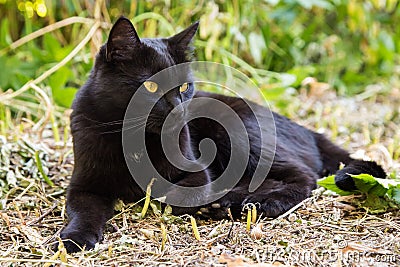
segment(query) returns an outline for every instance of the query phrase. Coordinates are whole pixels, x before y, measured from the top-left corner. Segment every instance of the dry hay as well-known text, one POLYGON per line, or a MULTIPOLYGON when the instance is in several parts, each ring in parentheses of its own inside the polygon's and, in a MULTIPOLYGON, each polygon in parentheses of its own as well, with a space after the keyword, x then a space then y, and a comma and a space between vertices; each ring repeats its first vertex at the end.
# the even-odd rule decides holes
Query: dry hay
MULTIPOLYGON (((195 240, 189 218, 184 216, 179 220, 172 216, 150 215, 143 219, 138 219, 138 207, 126 206, 107 224, 104 241, 93 250, 69 255, 57 254, 55 259, 51 246, 66 220, 65 207, 65 192, 73 165, 70 140, 64 145, 57 147, 46 129, 40 139, 25 124, 25 129, 17 134, 10 134, 10 138, 18 135, 19 141, 2 140, 2 163, 0 172, 2 185, 0 227, 0 262, 1 266, 43 265, 52 263, 62 266, 283 266, 395 266, 400 264, 400 210, 392 209, 383 214, 370 214, 365 210, 350 204, 357 196, 338 197, 318 188, 314 194, 287 213, 276 219, 265 219, 253 224, 249 233, 243 220, 234 222, 228 220, 209 222, 197 221, 201 240, 195 240), (54 184, 53 188, 45 183, 38 172, 32 152, 39 149, 45 170, 54 184), (165 245, 163 245, 162 223, 166 228, 165 245)), ((338 143, 348 148, 359 156, 368 157, 378 161, 390 172, 399 170, 399 158, 393 159, 399 149, 399 144, 394 144, 400 130, 399 106, 397 100, 373 99, 377 101, 358 102, 354 100, 317 100, 311 95, 300 95, 289 105, 288 114, 304 124, 325 132, 338 143)))

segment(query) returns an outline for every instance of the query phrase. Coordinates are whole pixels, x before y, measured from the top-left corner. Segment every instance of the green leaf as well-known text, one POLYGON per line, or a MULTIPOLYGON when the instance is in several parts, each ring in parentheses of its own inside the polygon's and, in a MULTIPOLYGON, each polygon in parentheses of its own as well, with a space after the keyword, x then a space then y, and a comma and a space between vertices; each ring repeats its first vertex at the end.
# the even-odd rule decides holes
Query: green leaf
POLYGON ((48 54, 53 56, 55 60, 60 61, 58 60, 62 60, 62 56, 61 58, 56 55, 60 53, 58 52, 62 50, 62 48, 59 42, 55 37, 50 34, 46 34, 43 38, 43 44, 44 50, 50 53, 48 54))
POLYGON ((399 206, 400 204, 400 187, 399 185, 395 188, 393 188, 392 193, 392 198, 399 206))
POLYGON ((40 52, 44 54, 41 58, 41 60, 47 63, 52 63, 61 61, 63 59, 72 51, 73 47, 72 45, 66 45, 62 46, 59 41, 56 37, 50 34, 47 34, 43 36, 43 48, 40 52))
POLYGON ((292 86, 297 87, 298 87, 302 84, 301 83, 306 77, 314 75, 316 72, 316 68, 310 65, 306 65, 304 66, 296 66, 289 70, 288 73, 296 76, 296 80, 292 86))
POLYGON ((12 39, 11 39, 9 27, 9 22, 7 18, 6 18, 1 21, 0 32, 0 47, 4 47, 12 43, 12 39))
POLYGON ((349 195, 353 194, 353 192, 346 191, 342 190, 336 186, 334 178, 335 178, 335 175, 332 175, 321 179, 317 181, 317 184, 321 186, 342 196, 349 195))
POLYGON ((26 82, 33 76, 35 67, 34 65, 28 62, 23 62, 20 58, 16 57, 10 57, 2 56, 0 59, 0 88, 7 89, 11 87, 14 89, 18 88, 26 82))
POLYGON ((372 176, 368 174, 360 174, 358 175, 350 175, 353 179, 358 190, 364 193, 370 193, 374 194, 380 190, 377 180, 372 176), (371 190, 373 188, 378 185, 378 188, 374 189, 376 190, 371 190))
POLYGON ((396 187, 399 187, 400 185, 400 181, 392 178, 386 179, 379 178, 375 178, 379 184, 380 183, 383 186, 388 189, 396 187))
POLYGON ((58 90, 54 96, 54 100, 58 105, 69 108, 70 107, 71 107, 72 102, 78 89, 76 88, 70 87, 69 87, 62 89, 58 90))
MULTIPOLYGON (((400 204, 400 181, 392 179, 386 179, 376 178, 368 174, 360 174, 358 175, 351 175, 359 192, 363 193, 366 197, 364 201, 354 200, 357 205, 368 210, 371 213, 381 213, 386 211, 390 207, 396 208, 395 204, 400 204)), ((334 179, 334 175, 333 175, 320 180, 317 183, 322 186, 341 195, 348 195, 356 192, 349 192, 340 190, 336 185, 334 179)))
POLYGON ((387 201, 383 198, 373 194, 369 194, 365 201, 361 204, 361 207, 365 209, 367 207, 369 212, 374 214, 386 212, 386 211, 389 206, 387 201))
POLYGON ((386 179, 376 178, 370 175, 366 174, 361 174, 359 175, 351 175, 355 183, 357 188, 362 192, 364 193, 373 194, 379 196, 383 196, 387 193, 389 197, 392 197, 392 192, 393 188, 398 187, 400 187, 400 181, 398 181, 391 179, 386 179))
POLYGON ((72 75, 73 75, 72 71, 67 68, 68 67, 64 67, 59 69, 56 73, 49 77, 49 84, 52 90, 53 98, 56 103, 57 104, 64 107, 70 107, 77 91, 77 89, 72 87, 66 87, 67 82, 72 75))
POLYGON ((65 85, 72 73, 73 72, 66 67, 63 67, 61 68, 51 76, 49 78, 49 84, 54 92, 55 89, 56 91, 62 89, 65 85))
POLYGON ((274 88, 262 89, 262 93, 265 98, 270 101, 280 99, 285 92, 286 90, 286 88, 282 87, 276 87, 274 88))

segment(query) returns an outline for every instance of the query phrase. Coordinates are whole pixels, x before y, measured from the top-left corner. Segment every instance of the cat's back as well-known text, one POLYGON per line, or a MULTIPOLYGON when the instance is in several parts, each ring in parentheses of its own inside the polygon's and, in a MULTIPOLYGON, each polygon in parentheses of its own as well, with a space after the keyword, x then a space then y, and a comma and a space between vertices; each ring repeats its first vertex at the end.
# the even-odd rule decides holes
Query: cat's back
MULTIPOLYGON (((256 146, 255 152, 260 151, 257 147, 261 145, 261 130, 266 138, 272 138, 271 133, 276 135, 276 149, 275 158, 280 161, 285 160, 289 160, 307 165, 317 172, 322 168, 321 158, 314 132, 294 122, 288 118, 272 111, 267 107, 260 105, 248 100, 243 100, 242 98, 229 96, 201 91, 197 91, 194 98, 203 97, 209 97, 220 101, 226 104, 234 110, 243 121, 246 127, 251 143, 256 146), (259 124, 257 120, 261 118, 261 123, 259 124)), ((273 140, 267 140, 268 142, 273 140)))

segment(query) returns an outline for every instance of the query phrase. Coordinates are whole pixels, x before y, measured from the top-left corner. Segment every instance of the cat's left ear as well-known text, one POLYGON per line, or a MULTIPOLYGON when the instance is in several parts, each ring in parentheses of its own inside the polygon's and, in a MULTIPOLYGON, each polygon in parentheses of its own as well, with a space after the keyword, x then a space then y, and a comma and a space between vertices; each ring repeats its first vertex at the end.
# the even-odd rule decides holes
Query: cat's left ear
POLYGON ((108 62, 114 60, 121 60, 127 59, 131 56, 133 51, 137 46, 141 44, 139 37, 134 27, 129 19, 125 17, 121 16, 115 23, 112 28, 106 45, 106 59, 108 62))
POLYGON ((197 21, 187 28, 179 33, 169 38, 168 39, 168 43, 172 45, 176 48, 180 48, 182 50, 186 50, 191 42, 198 28, 199 24, 199 22, 197 21))

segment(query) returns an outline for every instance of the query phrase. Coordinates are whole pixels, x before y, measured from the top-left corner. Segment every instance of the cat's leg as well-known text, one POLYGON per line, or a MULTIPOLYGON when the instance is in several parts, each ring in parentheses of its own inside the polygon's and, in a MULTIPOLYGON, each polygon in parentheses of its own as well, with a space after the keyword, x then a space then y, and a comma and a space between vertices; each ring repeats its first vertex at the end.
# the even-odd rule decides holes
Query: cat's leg
POLYGON ((248 185, 244 186, 238 186, 233 189, 221 198, 205 206, 200 209, 199 217, 206 219, 215 219, 213 220, 229 219, 229 213, 235 219, 240 219, 242 212, 242 203, 245 198, 249 195, 248 189, 248 185))
POLYGON ((76 252, 81 250, 79 246, 86 249, 94 248, 96 243, 102 240, 104 226, 107 220, 112 216, 113 212, 114 202, 111 198, 95 194, 85 191, 70 189, 67 196, 67 211, 69 222, 67 226, 61 231, 60 236, 68 252, 76 252))
POLYGON ((250 193, 248 190, 248 183, 242 183, 233 189, 225 196, 208 206, 206 210, 203 208, 202 216, 216 219, 228 217, 227 209, 229 208, 231 213, 234 218, 240 218, 243 210, 246 205, 250 203, 256 204, 257 209, 265 216, 270 217, 277 217, 311 195, 311 191, 316 188, 316 182, 318 175, 304 165, 299 166, 294 164, 284 163, 279 163, 275 162, 271 170, 263 184, 254 192, 250 193))
MULTIPOLYGON (((211 190, 210 186, 211 180, 211 175, 207 167, 198 162, 198 154, 196 157, 193 148, 193 143, 197 143, 196 147, 198 146, 197 142, 192 142, 188 126, 185 126, 180 133, 179 144, 179 148, 182 155, 191 162, 185 166, 185 170, 202 170, 192 172, 183 170, 175 167, 172 167, 168 170, 164 167, 163 170, 173 177, 179 177, 179 181, 175 182, 166 195, 166 202, 169 203, 173 202, 172 209, 173 214, 177 215, 186 214, 195 214, 199 209, 199 203, 204 203, 204 200, 208 198, 211 190)), ((170 155, 174 158, 174 150, 170 150, 170 155)), ((173 159, 172 162, 179 162, 179 159, 173 159)), ((163 166, 170 165, 168 159, 163 159, 169 163, 163 166)), ((158 149, 161 151, 164 149, 160 148, 158 149)))
POLYGON ((311 195, 312 190, 316 188, 316 180, 318 179, 318 175, 305 165, 293 165, 286 163, 282 164, 275 164, 272 168, 265 181, 254 193, 250 193, 242 202, 242 207, 248 203, 258 203, 259 209, 263 214, 264 216, 271 217, 277 217, 305 199, 311 195))
POLYGON ((315 138, 316 142, 320 155, 323 164, 323 168, 321 171, 320 176, 324 176, 328 175, 333 174, 338 170, 341 163, 348 165, 347 164, 352 161, 348 152, 333 143, 323 135, 317 133, 313 133, 315 138))

